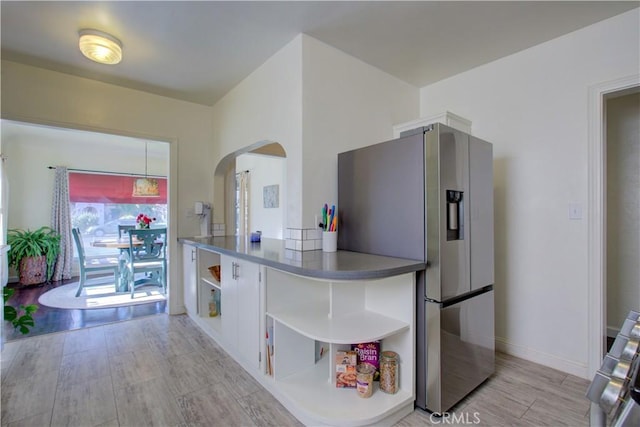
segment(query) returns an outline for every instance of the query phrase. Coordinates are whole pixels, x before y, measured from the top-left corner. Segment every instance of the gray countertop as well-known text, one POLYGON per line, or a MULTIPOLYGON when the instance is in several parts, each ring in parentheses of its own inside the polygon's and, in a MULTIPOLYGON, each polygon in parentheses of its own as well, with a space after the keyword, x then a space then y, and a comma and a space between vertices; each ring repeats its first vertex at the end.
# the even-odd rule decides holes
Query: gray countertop
POLYGON ((422 270, 426 268, 425 263, 419 261, 346 251, 339 251, 332 253, 323 252, 318 250, 301 252, 286 249, 284 240, 264 238, 259 242, 250 242, 248 237, 223 236, 219 237, 188 237, 178 238, 179 242, 214 252, 232 256, 298 275, 330 280, 353 280, 378 279, 422 270))

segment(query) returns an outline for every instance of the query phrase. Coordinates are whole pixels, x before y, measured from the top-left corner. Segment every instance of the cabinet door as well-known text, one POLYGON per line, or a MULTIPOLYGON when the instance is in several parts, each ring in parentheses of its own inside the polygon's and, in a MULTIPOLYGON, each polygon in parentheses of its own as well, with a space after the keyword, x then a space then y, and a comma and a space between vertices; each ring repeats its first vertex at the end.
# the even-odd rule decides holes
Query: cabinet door
POLYGON ((197 276, 196 253, 196 248, 189 245, 183 245, 183 291, 184 305, 187 312, 192 315, 196 315, 198 306, 197 301, 197 276))
POLYGON ((237 266, 237 260, 232 257, 221 255, 221 286, 222 290, 221 303, 221 315, 222 333, 226 342, 235 350, 237 347, 238 323, 238 315, 237 311, 238 303, 238 293, 236 277, 237 266))
POLYGON ((259 368, 260 336, 260 306, 259 265, 246 261, 236 261, 238 264, 237 271, 238 319, 237 328, 238 326, 237 342, 238 354, 242 356, 251 366, 257 369, 259 368))

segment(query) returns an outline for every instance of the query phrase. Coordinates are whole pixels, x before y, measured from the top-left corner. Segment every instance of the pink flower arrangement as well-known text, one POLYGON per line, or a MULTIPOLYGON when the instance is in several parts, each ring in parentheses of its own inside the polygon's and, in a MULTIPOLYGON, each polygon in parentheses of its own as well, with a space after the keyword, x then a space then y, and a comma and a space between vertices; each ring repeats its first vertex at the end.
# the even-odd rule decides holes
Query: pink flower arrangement
POLYGON ((151 222, 156 220, 156 218, 152 218, 148 216, 145 214, 140 213, 136 218, 136 221, 138 228, 143 229, 151 228, 150 227, 151 222))

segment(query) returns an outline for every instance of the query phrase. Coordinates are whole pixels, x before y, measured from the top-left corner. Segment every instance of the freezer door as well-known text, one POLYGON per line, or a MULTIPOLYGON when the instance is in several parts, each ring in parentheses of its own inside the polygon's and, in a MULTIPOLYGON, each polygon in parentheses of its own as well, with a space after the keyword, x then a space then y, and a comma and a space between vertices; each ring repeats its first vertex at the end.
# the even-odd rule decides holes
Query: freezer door
POLYGON ((447 411, 489 377, 495 371, 494 292, 491 290, 451 305, 425 302, 426 350, 427 354, 426 367, 426 389, 421 389, 422 385, 418 376, 416 404, 421 408, 440 413, 447 411))
POLYGON ((479 289, 488 285, 494 284, 494 215, 493 192, 493 157, 492 144, 475 137, 471 136, 469 144, 469 200, 470 223, 469 229, 470 233, 470 270, 471 290, 479 289))
POLYGON ((441 124, 436 124, 432 130, 425 132, 426 171, 427 207, 427 245, 426 252, 429 265, 427 281, 427 297, 432 300, 441 301, 470 292, 470 267, 469 186, 469 135, 441 124))

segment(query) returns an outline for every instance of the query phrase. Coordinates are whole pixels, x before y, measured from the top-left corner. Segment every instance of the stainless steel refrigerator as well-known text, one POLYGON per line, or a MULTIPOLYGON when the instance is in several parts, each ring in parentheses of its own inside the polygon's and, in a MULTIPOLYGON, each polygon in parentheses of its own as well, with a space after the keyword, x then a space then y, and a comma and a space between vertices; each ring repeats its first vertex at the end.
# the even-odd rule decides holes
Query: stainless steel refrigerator
POLYGON ((338 175, 339 249, 413 259, 424 260, 428 267, 417 275, 416 406, 437 413, 446 412, 494 372, 494 291, 493 155, 492 144, 440 123, 429 126, 405 132, 397 139, 338 154, 338 175))

